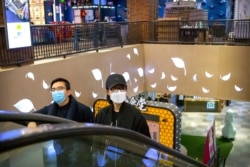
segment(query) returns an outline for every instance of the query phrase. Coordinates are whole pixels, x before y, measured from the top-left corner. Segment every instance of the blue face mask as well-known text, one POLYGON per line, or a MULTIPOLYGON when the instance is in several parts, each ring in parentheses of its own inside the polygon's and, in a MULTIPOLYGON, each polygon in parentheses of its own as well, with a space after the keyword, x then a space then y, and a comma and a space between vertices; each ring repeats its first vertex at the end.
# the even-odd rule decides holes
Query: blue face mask
POLYGON ((53 101, 57 103, 57 104, 61 104, 66 98, 66 97, 63 90, 62 91, 58 91, 52 92, 52 97, 53 101))

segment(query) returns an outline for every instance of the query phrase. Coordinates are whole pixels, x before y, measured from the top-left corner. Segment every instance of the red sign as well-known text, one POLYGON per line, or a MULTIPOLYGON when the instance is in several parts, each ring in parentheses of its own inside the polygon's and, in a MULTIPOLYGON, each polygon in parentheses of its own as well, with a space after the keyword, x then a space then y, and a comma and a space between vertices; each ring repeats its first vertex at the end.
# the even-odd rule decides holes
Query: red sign
POLYGON ((208 131, 207 134, 205 145, 203 157, 203 163, 208 165, 210 166, 214 166, 216 163, 216 145, 215 128, 215 122, 214 120, 213 124, 208 131))

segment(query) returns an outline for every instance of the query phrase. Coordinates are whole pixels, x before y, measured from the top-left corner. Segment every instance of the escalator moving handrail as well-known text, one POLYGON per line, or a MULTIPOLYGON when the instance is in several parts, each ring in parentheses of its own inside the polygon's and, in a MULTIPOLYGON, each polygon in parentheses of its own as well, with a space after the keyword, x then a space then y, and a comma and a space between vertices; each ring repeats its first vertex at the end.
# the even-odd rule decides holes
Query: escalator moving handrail
POLYGON ((42 114, 26 113, 13 112, 9 111, 4 111, 0 110, 0 122, 8 122, 6 121, 13 122, 26 126, 28 122, 35 121, 33 122, 44 123, 76 123, 76 122, 71 120, 58 117, 47 115, 42 114))
MULTIPOLYGON (((169 148, 143 135, 134 131, 122 128, 107 126, 99 125, 90 123, 74 124, 60 124, 63 125, 60 130, 60 128, 52 129, 46 129, 43 131, 38 131, 34 128, 35 133, 30 133, 26 135, 22 135, 21 137, 13 138, 9 140, 2 141, 0 137, 0 152, 6 151, 26 145, 30 145, 31 144, 49 140, 76 136, 83 135, 107 135, 130 139, 132 140, 136 140, 150 146, 155 148, 160 151, 165 152, 191 164, 202 167, 206 167, 208 166, 187 156, 181 153, 176 150, 169 148)), ((59 124, 54 126, 60 126, 59 124)), ((29 130, 33 129, 25 128, 29 130)), ((41 128, 40 126, 36 128, 41 128)))

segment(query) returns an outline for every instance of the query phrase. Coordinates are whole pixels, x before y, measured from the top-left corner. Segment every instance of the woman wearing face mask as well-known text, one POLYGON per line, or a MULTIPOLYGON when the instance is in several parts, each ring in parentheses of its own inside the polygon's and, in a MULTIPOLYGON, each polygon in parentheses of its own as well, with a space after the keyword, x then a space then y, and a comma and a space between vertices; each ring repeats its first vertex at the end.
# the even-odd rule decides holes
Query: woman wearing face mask
MULTIPOLYGON (((100 110, 96 116, 95 121, 97 123, 119 127, 128 129, 133 130, 142 134, 146 136, 150 137, 149 127, 144 117, 137 108, 126 102, 127 97, 126 92, 127 94, 127 85, 125 80, 123 76, 119 74, 112 74, 107 78, 106 83, 107 100, 109 101, 110 105, 100 110)), ((134 154, 125 151, 115 146, 105 146, 107 151, 100 150, 96 150, 97 154, 97 166, 103 166, 107 167, 112 166, 126 166, 135 167, 142 166, 143 161, 139 159, 132 159, 128 160, 128 154, 134 154)))
POLYGON ((127 85, 125 80, 123 76, 119 74, 112 74, 107 78, 106 83, 107 99, 110 103, 110 105, 100 110, 97 115, 94 122, 102 124, 115 126, 130 129, 136 131, 149 137, 150 137, 150 134, 148 125, 145 118, 144 117, 140 112, 140 111, 130 104, 126 102, 125 101, 127 97, 126 93, 127 91, 127 85))

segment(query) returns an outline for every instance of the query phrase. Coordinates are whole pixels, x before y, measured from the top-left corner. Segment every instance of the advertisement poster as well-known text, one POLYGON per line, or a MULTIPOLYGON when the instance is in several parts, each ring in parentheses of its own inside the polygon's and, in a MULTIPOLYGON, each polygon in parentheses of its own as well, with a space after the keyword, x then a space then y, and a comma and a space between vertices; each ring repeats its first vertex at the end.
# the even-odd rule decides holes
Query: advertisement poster
POLYGON ((160 132, 159 115, 149 114, 143 113, 143 114, 147 121, 147 125, 148 124, 151 137, 154 141, 159 142, 160 140, 160 132))
POLYGON ((14 0, 16 1, 10 0, 5 0, 5 5, 4 7, 6 31, 6 36, 8 44, 8 48, 11 49, 24 47, 28 47, 32 45, 31 39, 30 20, 29 7, 28 0, 14 0))
POLYGON ((148 124, 151 137, 153 140, 159 142, 160 141, 159 139, 160 133, 159 135, 160 130, 159 126, 159 122, 158 122, 147 120, 147 122, 148 124))

